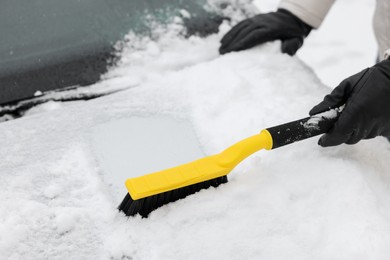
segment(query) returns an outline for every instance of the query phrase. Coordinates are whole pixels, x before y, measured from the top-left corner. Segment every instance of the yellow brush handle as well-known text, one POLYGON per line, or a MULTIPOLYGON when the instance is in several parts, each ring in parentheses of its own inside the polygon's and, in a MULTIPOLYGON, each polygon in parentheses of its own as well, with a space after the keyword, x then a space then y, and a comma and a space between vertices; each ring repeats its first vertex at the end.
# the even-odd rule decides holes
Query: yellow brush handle
POLYGON ((268 130, 262 130, 260 133, 247 138, 242 140, 231 146, 222 152, 218 156, 218 164, 225 167, 233 168, 237 165, 243 160, 252 154, 262 149, 271 150, 273 144, 272 137, 268 130))
POLYGON ((205 157, 192 162, 157 172, 138 177, 126 179, 125 184, 133 200, 139 199, 162 193, 168 191, 184 187, 216 178, 229 174, 234 167, 250 155, 259 150, 264 149, 270 150, 272 147, 272 138, 268 130, 264 130, 258 134, 245 139, 231 146, 219 154, 205 157))

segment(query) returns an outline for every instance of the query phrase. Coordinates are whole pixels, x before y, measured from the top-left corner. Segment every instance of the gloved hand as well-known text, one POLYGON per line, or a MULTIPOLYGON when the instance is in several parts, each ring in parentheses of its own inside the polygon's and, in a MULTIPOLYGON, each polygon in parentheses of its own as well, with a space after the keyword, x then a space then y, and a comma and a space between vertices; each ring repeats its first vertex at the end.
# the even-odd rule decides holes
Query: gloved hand
POLYGON ((330 108, 335 108, 345 104, 345 107, 338 120, 330 131, 322 136, 319 141, 319 145, 325 147, 338 145, 343 143, 350 144, 354 144, 363 139, 373 138, 380 135, 390 138, 390 60, 384 60, 376 65, 350 77, 341 82, 329 95, 325 96, 323 101, 311 109, 309 114, 312 115, 328 110, 330 108))
POLYGON ((281 9, 276 10, 278 11, 265 14, 260 14, 240 22, 229 31, 221 40, 221 45, 219 51, 221 55, 233 51, 238 51, 250 48, 256 45, 275 40, 282 40, 282 53, 286 53, 290 55, 294 55, 298 49, 302 46, 304 39, 310 32, 312 28, 287 10, 281 9))

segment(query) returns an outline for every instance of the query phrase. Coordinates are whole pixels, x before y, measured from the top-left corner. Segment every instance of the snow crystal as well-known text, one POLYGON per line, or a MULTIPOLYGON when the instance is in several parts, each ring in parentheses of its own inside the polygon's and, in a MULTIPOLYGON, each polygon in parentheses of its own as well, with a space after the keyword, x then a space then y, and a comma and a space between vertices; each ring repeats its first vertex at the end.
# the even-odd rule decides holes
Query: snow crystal
POLYGON ((326 119, 333 119, 337 117, 342 111, 344 107, 343 105, 342 107, 328 110, 328 111, 323 112, 310 117, 310 118, 306 123, 305 121, 304 127, 308 129, 315 129, 319 127, 320 126, 318 126, 320 122, 326 119))
POLYGON ((38 90, 38 92, 37 90, 34 94, 35 97, 43 95, 43 92, 38 90))

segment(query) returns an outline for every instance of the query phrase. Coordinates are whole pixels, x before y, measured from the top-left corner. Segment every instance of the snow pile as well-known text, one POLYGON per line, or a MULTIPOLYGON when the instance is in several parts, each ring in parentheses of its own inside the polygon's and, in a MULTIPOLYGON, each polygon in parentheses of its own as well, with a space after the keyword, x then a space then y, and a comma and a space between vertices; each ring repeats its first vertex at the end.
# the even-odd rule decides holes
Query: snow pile
MULTIPOLYGON (((240 164, 229 176, 230 182, 215 189, 211 188, 156 210, 146 219, 125 217, 116 211, 116 207, 126 193, 123 183, 114 183, 118 173, 104 166, 104 156, 111 152, 98 142, 96 133, 115 134, 117 142, 134 139, 134 133, 121 129, 130 127, 133 118, 167 118, 186 121, 182 135, 195 134, 204 154, 216 153, 235 142, 268 127, 305 117, 310 108, 322 99, 329 89, 323 86, 311 70, 296 57, 292 58, 279 52, 279 43, 270 43, 247 51, 220 56, 217 52, 219 38, 230 26, 223 23, 220 33, 203 39, 194 36, 187 39, 166 34, 155 41, 142 38, 141 48, 127 49, 119 66, 111 71, 98 86, 132 88, 94 100, 69 103, 35 111, 23 118, 0 124, 1 155, 0 196, 0 254, 3 258, 22 259, 387 259, 390 252, 390 166, 388 162, 390 146, 382 137, 355 145, 324 149, 317 146, 315 138, 271 151, 261 151, 240 164)), ((183 138, 172 140, 173 147, 180 147, 183 138)), ((128 177, 144 174, 128 169, 128 177)), ((163 151, 166 141, 154 145, 163 151)), ((152 164, 160 158, 150 157, 148 162, 152 164)), ((121 151, 126 154, 127 147, 120 147, 121 151)))

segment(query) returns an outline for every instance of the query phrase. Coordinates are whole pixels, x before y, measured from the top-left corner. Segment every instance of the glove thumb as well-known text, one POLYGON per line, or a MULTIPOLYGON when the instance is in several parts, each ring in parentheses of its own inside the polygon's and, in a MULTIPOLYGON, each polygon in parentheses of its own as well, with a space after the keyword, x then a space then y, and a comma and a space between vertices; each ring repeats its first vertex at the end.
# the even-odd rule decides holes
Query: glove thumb
POLYGON ((342 106, 344 103, 344 97, 339 95, 332 95, 332 93, 326 96, 325 96, 324 100, 315 106, 309 111, 309 115, 312 116, 316 114, 324 112, 333 108, 336 108, 342 106))
POLYGON ((355 86, 362 82, 363 85, 366 77, 369 73, 369 69, 366 69, 348 78, 343 81, 329 94, 324 97, 324 100, 312 108, 309 112, 310 116, 329 110, 329 109, 339 107, 346 103, 352 92, 355 86))
POLYGON ((347 101, 350 92, 345 90, 348 88, 348 84, 346 82, 342 82, 339 86, 335 88, 332 92, 324 97, 324 100, 315 106, 309 111, 309 115, 312 116, 316 114, 321 113, 330 109, 339 107, 346 103, 346 99, 347 101))
POLYGON ((282 53, 286 53, 292 57, 303 44, 303 37, 296 37, 294 38, 290 38, 282 41, 281 49, 282 53))

